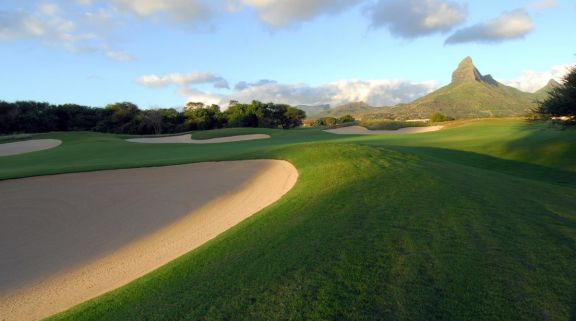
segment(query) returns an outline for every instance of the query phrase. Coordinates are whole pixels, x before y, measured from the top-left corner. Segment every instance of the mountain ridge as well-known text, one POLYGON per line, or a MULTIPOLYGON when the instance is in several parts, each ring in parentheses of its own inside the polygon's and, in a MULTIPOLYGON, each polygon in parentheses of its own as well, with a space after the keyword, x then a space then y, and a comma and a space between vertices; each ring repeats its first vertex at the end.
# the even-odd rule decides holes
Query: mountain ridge
POLYGON ((320 113, 315 117, 323 117, 327 116, 336 117, 342 116, 347 112, 358 119, 367 118, 375 119, 382 118, 411 119, 429 118, 433 113, 439 112, 455 118, 472 118, 522 116, 529 112, 536 106, 538 101, 546 98, 550 90, 559 85, 556 81, 550 79, 549 83, 535 93, 524 92, 518 89, 499 82, 489 74, 483 75, 475 66, 472 58, 468 56, 461 61, 453 72, 451 83, 409 103, 399 104, 392 107, 373 107, 365 103, 350 103, 335 107, 326 112, 320 113))

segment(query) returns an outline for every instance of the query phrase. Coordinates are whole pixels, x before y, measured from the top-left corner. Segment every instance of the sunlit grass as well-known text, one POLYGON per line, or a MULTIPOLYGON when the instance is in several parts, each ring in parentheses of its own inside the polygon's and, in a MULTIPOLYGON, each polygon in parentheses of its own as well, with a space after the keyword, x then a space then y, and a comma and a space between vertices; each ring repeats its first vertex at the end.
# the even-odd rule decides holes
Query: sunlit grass
POLYGON ((62 139, 65 143, 56 149, 19 156, 0 158, 0 177, 4 178, 72 171, 142 166, 153 166, 196 161, 259 158, 287 159, 298 168, 300 175, 297 185, 284 198, 210 242, 133 283, 56 316, 52 320, 527 320, 569 320, 574 317, 576 292, 576 170, 576 131, 563 131, 540 124, 531 124, 516 120, 493 120, 462 123, 448 130, 424 134, 383 136, 336 136, 314 129, 288 131, 261 129, 231 129, 201 133, 200 138, 258 133, 271 134, 271 139, 238 143, 210 145, 149 145, 128 143, 117 136, 85 133, 45 135, 62 139))

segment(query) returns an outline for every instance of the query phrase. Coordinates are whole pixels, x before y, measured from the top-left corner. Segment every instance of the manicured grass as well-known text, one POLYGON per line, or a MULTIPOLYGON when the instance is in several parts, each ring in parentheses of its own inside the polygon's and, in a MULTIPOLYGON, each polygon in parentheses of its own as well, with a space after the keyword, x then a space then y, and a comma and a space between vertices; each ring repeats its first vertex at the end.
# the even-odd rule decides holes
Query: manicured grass
POLYGON ((206 138, 242 133, 271 133, 273 139, 220 145, 144 145, 127 143, 115 136, 95 134, 51 134, 65 141, 56 149, 19 156, 0 158, 0 177, 4 178, 72 171, 170 164, 196 161, 255 158, 287 159, 301 172, 298 183, 284 198, 205 245, 128 285, 55 316, 50 320, 573 320, 576 316, 576 170, 576 132, 558 130, 513 120, 475 122, 444 131, 426 134, 361 137, 333 136, 314 129, 287 131, 235 129, 203 133, 206 138))

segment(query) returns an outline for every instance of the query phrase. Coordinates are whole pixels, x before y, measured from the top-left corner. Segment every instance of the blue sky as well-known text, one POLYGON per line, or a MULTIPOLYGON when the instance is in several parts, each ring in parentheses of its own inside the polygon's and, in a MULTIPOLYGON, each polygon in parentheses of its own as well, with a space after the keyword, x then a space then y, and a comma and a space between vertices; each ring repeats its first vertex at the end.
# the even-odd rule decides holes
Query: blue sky
POLYGON ((410 101, 448 83, 452 71, 464 57, 471 56, 482 73, 491 73, 497 80, 530 92, 542 86, 552 77, 559 78, 576 59, 572 29, 576 31, 576 3, 568 0, 445 1, 441 0, 118 0, 21 1, 5 0, 0 3, 0 100, 32 100, 101 106, 118 101, 132 101, 142 108, 182 106, 186 101, 201 101, 226 105, 231 98, 246 102, 255 99, 296 104, 339 104, 354 101, 363 101, 380 106, 410 101))

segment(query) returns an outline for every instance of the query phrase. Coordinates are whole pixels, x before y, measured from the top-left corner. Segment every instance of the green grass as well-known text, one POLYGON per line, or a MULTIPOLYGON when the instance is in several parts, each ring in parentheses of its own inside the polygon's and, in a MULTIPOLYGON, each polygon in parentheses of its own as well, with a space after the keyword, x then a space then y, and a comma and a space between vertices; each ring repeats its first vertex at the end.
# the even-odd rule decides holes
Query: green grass
POLYGON ((513 120, 465 122, 459 127, 428 134, 376 136, 335 136, 313 128, 290 131, 256 129, 232 129, 202 133, 204 138, 247 133, 269 133, 272 139, 221 145, 144 145, 127 143, 115 136, 89 133, 44 135, 62 139, 65 143, 53 150, 0 158, 0 178, 7 178, 85 170, 162 165, 209 160, 261 158, 287 159, 299 169, 299 182, 284 198, 194 251, 123 287, 55 316, 49 320, 575 320, 576 313, 576 132, 513 120))

